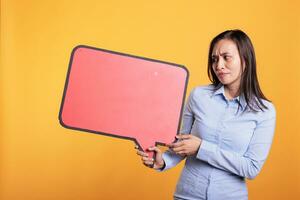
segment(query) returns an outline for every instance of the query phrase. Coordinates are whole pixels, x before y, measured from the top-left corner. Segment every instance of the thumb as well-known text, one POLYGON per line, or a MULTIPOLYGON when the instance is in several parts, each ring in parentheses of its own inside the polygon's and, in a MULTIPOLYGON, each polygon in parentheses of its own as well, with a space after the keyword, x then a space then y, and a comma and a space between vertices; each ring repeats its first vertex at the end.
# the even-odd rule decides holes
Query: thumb
POLYGON ((155 158, 157 161, 161 161, 162 159, 162 152, 158 147, 154 146, 147 149, 150 151, 155 151, 156 153, 155 158))
POLYGON ((158 147, 154 146, 147 149, 150 151, 155 151, 157 153, 161 153, 161 151, 158 147))
POLYGON ((155 147, 151 147, 147 150, 152 151, 153 151, 157 154, 155 154, 155 158, 153 168, 156 169, 162 168, 163 164, 164 166, 164 161, 162 156, 162 152, 158 147, 154 146, 155 147))

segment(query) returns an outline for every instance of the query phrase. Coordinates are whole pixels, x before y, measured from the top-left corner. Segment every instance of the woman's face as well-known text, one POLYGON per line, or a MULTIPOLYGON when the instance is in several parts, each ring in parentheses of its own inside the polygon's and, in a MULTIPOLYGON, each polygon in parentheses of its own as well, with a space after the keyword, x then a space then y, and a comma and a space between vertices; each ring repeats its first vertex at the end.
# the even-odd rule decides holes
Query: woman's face
POLYGON ((222 84, 228 86, 234 86, 235 88, 239 88, 240 82, 242 71, 242 65, 237 46, 236 45, 233 41, 227 39, 223 39, 219 41, 215 44, 215 45, 212 52, 212 67, 214 72, 222 84))

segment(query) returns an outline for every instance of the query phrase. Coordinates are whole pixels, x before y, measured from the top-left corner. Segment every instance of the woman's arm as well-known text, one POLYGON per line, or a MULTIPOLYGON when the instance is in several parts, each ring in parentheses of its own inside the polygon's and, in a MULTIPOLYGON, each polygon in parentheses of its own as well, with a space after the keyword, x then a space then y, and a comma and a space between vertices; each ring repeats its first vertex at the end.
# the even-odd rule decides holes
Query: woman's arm
POLYGON ((249 179, 253 179, 257 176, 261 169, 267 157, 272 143, 274 132, 275 127, 276 115, 275 109, 272 105, 269 109, 266 114, 267 114, 266 118, 258 124, 254 132, 250 142, 247 150, 244 155, 240 155, 234 152, 223 149, 216 144, 210 142, 202 139, 199 150, 196 156, 199 159, 207 162, 215 167, 231 172, 238 175, 249 179))

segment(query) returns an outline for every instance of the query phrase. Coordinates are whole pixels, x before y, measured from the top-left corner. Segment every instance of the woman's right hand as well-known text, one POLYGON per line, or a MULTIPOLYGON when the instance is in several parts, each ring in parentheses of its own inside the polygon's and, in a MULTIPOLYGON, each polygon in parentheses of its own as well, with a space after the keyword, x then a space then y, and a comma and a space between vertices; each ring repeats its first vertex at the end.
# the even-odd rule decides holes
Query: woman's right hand
POLYGON ((135 146, 135 149, 137 149, 137 155, 141 156, 141 159, 144 165, 150 168, 157 169, 162 169, 165 165, 165 163, 162 157, 162 152, 159 148, 155 146, 148 149, 150 151, 155 151, 155 159, 151 158, 150 158, 148 154, 142 151, 138 150, 138 146, 135 146))

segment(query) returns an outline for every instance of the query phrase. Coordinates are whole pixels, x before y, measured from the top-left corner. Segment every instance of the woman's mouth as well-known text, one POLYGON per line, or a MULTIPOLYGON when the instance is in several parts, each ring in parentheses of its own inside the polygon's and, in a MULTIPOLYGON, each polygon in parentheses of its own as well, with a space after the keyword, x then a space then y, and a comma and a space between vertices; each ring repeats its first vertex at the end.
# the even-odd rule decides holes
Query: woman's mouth
POLYGON ((217 76, 222 78, 230 73, 218 73, 217 76))

